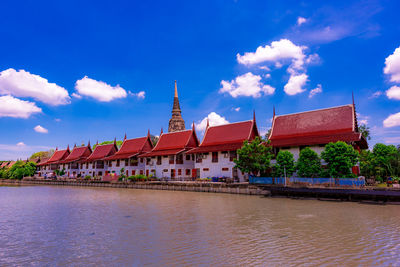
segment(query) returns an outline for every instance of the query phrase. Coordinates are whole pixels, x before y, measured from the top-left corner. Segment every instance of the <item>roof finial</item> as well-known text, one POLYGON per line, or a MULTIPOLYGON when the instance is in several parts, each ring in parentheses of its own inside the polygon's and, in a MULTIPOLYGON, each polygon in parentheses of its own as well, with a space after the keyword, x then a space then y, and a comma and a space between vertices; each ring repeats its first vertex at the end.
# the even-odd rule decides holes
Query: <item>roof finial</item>
POLYGON ((55 151, 58 151, 58 147, 57 145, 55 151))
POLYGON ((87 147, 88 145, 89 149, 91 146, 90 141, 89 139, 87 147))
POLYGON ((67 150, 69 150, 69 145, 68 143, 67 150))
POLYGON ((192 131, 195 131, 195 125, 194 120, 192 126, 192 131))
POLYGON ((76 142, 74 145, 74 148, 76 148, 76 142))
POLYGON ((150 130, 148 129, 147 137, 151 138, 150 137, 151 135, 150 134, 150 130))
POLYGON ((98 139, 96 142, 96 147, 98 144, 98 139))
POLYGON ((163 135, 163 128, 161 126, 161 130, 160 137, 162 133, 163 135))
POLYGON ((254 118, 256 118, 255 115, 255 110, 253 108, 253 121, 257 120, 254 118))
POLYGON ((275 118, 275 106, 273 104, 273 118, 275 118))
POLYGON ((124 141, 127 139, 127 136, 125 132, 124 141))
POLYGON ((209 118, 207 116, 207 122, 206 129, 210 128, 209 127, 209 118))
POLYGON ((116 140, 116 136, 114 139, 114 145, 117 145, 116 140))
POLYGON ((352 90, 352 102, 353 106, 355 106, 354 97, 354 92, 352 90))
POLYGON ((177 86, 177 82, 175 79, 175 93, 174 97, 176 97, 177 99, 178 95, 177 86))

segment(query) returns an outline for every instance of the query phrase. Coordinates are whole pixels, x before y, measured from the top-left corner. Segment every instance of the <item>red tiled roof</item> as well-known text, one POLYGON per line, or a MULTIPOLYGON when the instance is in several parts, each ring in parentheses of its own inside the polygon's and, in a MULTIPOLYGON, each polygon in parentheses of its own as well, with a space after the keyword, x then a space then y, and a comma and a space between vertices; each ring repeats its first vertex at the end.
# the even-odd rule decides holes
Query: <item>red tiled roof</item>
POLYGON ((86 158, 90 156, 92 152, 90 147, 88 146, 84 146, 80 147, 74 147, 74 148, 66 159, 60 163, 68 163, 80 160, 81 159, 86 158))
POLYGON ((146 142, 150 142, 150 146, 149 148, 153 147, 152 146, 151 142, 148 136, 144 137, 132 139, 128 139, 124 141, 119 151, 113 155, 109 157, 106 158, 106 160, 126 159, 140 154, 141 153, 146 152, 151 150, 151 149, 146 150, 145 148, 146 142))
POLYGON ((98 144, 92 154, 85 160, 87 161, 101 160, 112 155, 117 152, 117 149, 114 143, 111 144, 99 145, 98 144))
POLYGON ((3 162, 0 166, 0 168, 6 167, 9 163, 10 162, 3 162))
POLYGON ((293 114, 278 116, 274 117, 273 123, 269 140, 271 140, 271 145, 276 147, 289 146, 309 145, 314 144, 325 144, 331 142, 341 141, 350 142, 362 142, 361 146, 365 146, 363 139, 360 133, 356 132, 356 119, 353 105, 342 106, 317 110, 293 114))
POLYGON ((48 158, 41 158, 39 164, 38 162, 37 166, 41 166, 46 165, 48 160, 50 159, 48 158))
POLYGON ((199 147, 192 150, 188 152, 189 154, 196 153, 200 153, 222 151, 233 151, 241 148, 245 140, 252 140, 256 136, 258 136, 258 131, 256 125, 253 120, 248 121, 240 122, 216 126, 212 126, 207 128, 205 135, 202 142, 199 147))
POLYGON ((198 140, 195 132, 192 128, 192 130, 187 130, 175 132, 167 133, 162 133, 157 143, 157 144, 151 152, 140 156, 141 157, 157 156, 166 155, 174 155, 185 151, 198 146, 198 140))
POLYGON ((46 163, 47 164, 55 164, 59 162, 60 161, 64 160, 70 153, 69 149, 65 149, 67 150, 56 150, 50 158, 46 163))

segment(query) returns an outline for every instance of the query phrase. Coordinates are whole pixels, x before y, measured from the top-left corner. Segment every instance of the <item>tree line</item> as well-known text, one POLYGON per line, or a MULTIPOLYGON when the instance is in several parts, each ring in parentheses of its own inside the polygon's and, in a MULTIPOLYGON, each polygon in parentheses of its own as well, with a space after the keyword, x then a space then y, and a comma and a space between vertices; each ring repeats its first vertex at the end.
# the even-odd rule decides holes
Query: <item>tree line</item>
POLYGON ((352 172, 352 167, 359 163, 361 175, 370 178, 374 178, 379 181, 383 181, 390 177, 398 178, 400 175, 400 144, 397 148, 393 145, 376 144, 372 151, 368 150, 364 150, 360 153, 347 143, 340 141, 326 145, 320 156, 314 151, 308 147, 301 149, 297 163, 294 159, 293 154, 289 151, 281 151, 274 153, 273 149, 268 142, 259 137, 250 142, 245 140, 243 147, 237 151, 238 157, 235 161, 236 167, 242 171, 256 176, 289 177, 296 172, 299 177, 322 177, 343 178, 356 177, 352 172), (275 163, 271 164, 271 159, 275 159, 275 163))

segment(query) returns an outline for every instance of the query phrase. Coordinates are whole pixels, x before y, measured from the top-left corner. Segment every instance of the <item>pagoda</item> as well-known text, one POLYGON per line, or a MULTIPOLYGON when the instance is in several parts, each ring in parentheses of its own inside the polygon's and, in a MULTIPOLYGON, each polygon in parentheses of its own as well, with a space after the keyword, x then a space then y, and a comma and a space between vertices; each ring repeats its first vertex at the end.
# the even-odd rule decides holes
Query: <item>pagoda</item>
POLYGON ((181 111, 179 103, 177 87, 176 79, 175 81, 175 92, 171 119, 169 121, 169 125, 168 132, 173 132, 185 130, 185 123, 181 115, 181 111))

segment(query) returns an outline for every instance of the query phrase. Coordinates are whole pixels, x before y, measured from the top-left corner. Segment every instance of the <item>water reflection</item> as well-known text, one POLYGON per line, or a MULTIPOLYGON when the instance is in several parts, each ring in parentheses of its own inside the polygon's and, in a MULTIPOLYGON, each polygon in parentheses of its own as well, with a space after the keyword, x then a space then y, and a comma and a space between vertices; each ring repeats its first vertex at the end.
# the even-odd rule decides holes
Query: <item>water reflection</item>
POLYGON ((239 195, 140 190, 36 186, 32 187, 0 187, 0 265, 95 265, 99 266, 122 265, 298 265, 400 265, 400 206, 380 206, 341 202, 322 202, 314 200, 293 200, 282 198, 276 199, 239 195))

